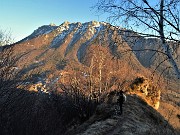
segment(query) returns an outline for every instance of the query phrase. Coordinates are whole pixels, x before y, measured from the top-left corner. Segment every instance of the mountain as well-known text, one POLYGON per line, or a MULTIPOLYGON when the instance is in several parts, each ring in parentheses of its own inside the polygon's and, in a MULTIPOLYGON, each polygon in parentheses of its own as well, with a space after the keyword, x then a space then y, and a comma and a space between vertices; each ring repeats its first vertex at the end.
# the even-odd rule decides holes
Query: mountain
MULTIPOLYGON (((51 53, 53 53, 55 57, 60 57, 61 59, 70 60, 74 59, 77 62, 83 63, 81 62, 85 61, 83 57, 87 56, 88 50, 93 45, 99 45, 107 48, 110 54, 114 57, 118 57, 119 60, 121 55, 123 60, 130 61, 126 59, 131 55, 132 59, 131 58, 131 63, 141 70, 145 67, 160 72, 164 71, 163 75, 169 77, 174 80, 175 76, 172 69, 166 71, 165 67, 169 67, 170 65, 165 55, 161 53, 162 51, 160 40, 156 38, 147 38, 143 37, 132 31, 124 29, 120 27, 114 26, 104 22, 100 22, 92 21, 93 22, 79 23, 81 22, 76 23, 72 23, 66 22, 58 26, 52 25, 45 25, 40 27, 36 30, 29 36, 22 40, 16 43, 16 46, 18 53, 24 52, 26 50, 31 51, 31 54, 34 55, 33 53, 37 53, 36 62, 43 59, 47 59, 44 62, 48 60, 48 58, 45 58, 44 54, 49 57, 53 57, 51 53), (61 52, 58 54, 56 53, 61 52)), ((174 52, 175 57, 179 55, 180 49, 177 43, 172 43, 172 48, 174 52)), ((178 56, 175 61, 180 65, 180 59, 178 56)))
MULTIPOLYGON (((131 47, 124 41, 121 35, 119 35, 119 31, 124 31, 124 29, 110 25, 110 24, 102 22, 98 22, 92 21, 93 22, 81 23, 73 23, 65 22, 59 26, 53 26, 49 25, 45 26, 42 26, 36 30, 29 36, 17 43, 13 47, 15 56, 20 55, 24 55, 17 63, 18 68, 23 68, 22 74, 26 74, 31 71, 33 71, 33 74, 37 74, 39 75, 35 78, 34 82, 50 79, 49 75, 50 76, 54 76, 50 78, 58 78, 58 80, 62 82, 64 77, 68 74, 73 75, 74 71, 79 73, 77 74, 82 77, 82 73, 89 77, 91 68, 94 79, 97 82, 99 72, 102 72, 101 78, 103 81, 109 82, 113 77, 122 80, 126 77, 128 81, 137 77, 137 74, 141 75, 150 76, 150 71, 144 67, 136 57, 136 55, 131 51, 131 47)), ((66 77, 65 81, 71 78, 66 77)))
MULTIPOLYGON (((180 111, 179 99, 180 95, 179 90, 180 90, 179 81, 175 78, 172 68, 165 69, 170 66, 169 61, 163 61, 167 57, 161 54, 162 49, 158 38, 146 38, 132 31, 104 22, 90 21, 92 22, 81 23, 79 22, 75 23, 65 22, 59 26, 51 25, 45 25, 40 27, 27 37, 16 43, 10 46, 1 48, 2 53, 7 48, 12 47, 13 58, 15 58, 15 64, 13 64, 13 73, 18 71, 18 75, 13 79, 22 80, 18 85, 18 89, 25 89, 33 93, 37 93, 35 97, 36 101, 32 101, 28 97, 28 101, 34 103, 33 110, 35 107, 36 113, 31 115, 35 118, 37 113, 39 115, 46 110, 41 108, 42 112, 38 112, 37 107, 48 108, 44 103, 46 98, 48 98, 49 103, 45 103, 52 108, 56 108, 52 114, 58 115, 58 107, 60 107, 57 102, 53 101, 53 105, 49 105, 51 102, 51 95, 55 93, 63 97, 68 95, 67 100, 73 98, 73 108, 76 113, 81 109, 80 112, 83 112, 82 107, 78 105, 79 101, 94 100, 99 103, 103 96, 115 90, 124 90, 128 95, 128 101, 125 105, 125 113, 124 117, 120 116, 109 116, 98 122, 97 116, 92 110, 88 118, 91 118, 82 125, 82 121, 75 127, 79 127, 76 132, 74 129, 67 131, 67 135, 70 131, 74 132, 88 134, 88 130, 95 126, 100 127, 99 123, 107 122, 116 127, 108 126, 108 133, 115 132, 113 134, 120 133, 119 128, 126 130, 126 127, 135 129, 135 126, 142 129, 141 133, 144 134, 154 128, 161 132, 162 127, 159 122, 168 127, 167 133, 173 134, 171 124, 174 128, 179 129, 179 119, 180 111), (39 103, 38 97, 42 98, 43 102, 39 103), (81 127, 89 127, 86 131, 81 127), (118 125, 119 121, 125 121, 125 122, 118 125), (131 119, 136 124, 130 123, 131 119), (147 113, 143 114, 143 109, 147 113), (132 109, 135 105, 136 109, 132 109), (138 97, 134 96, 135 93, 138 97), (159 51, 153 51, 157 49, 159 51), (161 113, 160 115, 157 111, 161 113)), ((179 55, 180 47, 170 42, 175 55, 179 55)), ((112 110, 113 105, 106 104, 105 106, 101 105, 97 106, 110 113, 107 109, 112 110)), ((73 119, 69 124, 70 128, 75 120, 79 123, 79 119, 73 119)), ((2 100, 6 99, 6 96, 2 96, 2 100)), ((177 62, 180 62, 179 57, 177 57, 177 62)), ((55 120, 58 124, 61 121, 55 120)), ((50 116, 51 119, 51 112, 48 111, 50 116)), ((98 107, 95 113, 98 113, 98 107)), ((85 118, 82 113, 81 117, 85 118)), ((38 124, 42 126, 40 121, 38 124)), ((45 124, 49 127, 48 123, 45 124)), ((14 105, 10 110, 16 105, 14 105)))

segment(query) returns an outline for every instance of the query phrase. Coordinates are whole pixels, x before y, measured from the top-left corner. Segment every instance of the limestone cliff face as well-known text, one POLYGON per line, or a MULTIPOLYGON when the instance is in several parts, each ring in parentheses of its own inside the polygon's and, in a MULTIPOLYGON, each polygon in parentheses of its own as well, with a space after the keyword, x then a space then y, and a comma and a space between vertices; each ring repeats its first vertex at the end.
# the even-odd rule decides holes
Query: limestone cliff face
POLYGON ((157 135, 161 134, 166 135, 175 135, 177 134, 168 122, 154 109, 145 102, 141 98, 136 95, 127 95, 127 102, 124 103, 123 110, 123 114, 121 115, 116 115, 114 109, 116 105, 115 105, 111 103, 104 103, 98 106, 98 107, 95 114, 87 121, 83 124, 74 128, 73 128, 66 132, 66 135, 119 135, 143 135, 148 134, 153 135, 157 135))
POLYGON ((153 82, 144 77, 137 77, 132 83, 128 89, 128 92, 131 94, 137 94, 139 96, 148 103, 148 105, 152 106, 153 108, 157 110, 159 108, 160 102, 160 98, 161 92, 159 88, 153 85, 153 82))

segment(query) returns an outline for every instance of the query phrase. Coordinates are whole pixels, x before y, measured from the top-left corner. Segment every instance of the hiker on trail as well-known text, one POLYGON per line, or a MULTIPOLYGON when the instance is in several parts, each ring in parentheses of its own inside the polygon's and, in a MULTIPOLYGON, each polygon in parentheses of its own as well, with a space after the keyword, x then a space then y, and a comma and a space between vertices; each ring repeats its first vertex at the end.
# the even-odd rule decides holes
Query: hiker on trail
POLYGON ((126 102, 126 98, 125 94, 122 93, 124 93, 121 89, 121 91, 117 93, 118 98, 117 101, 117 102, 120 108, 120 115, 121 115, 123 111, 122 106, 124 102, 125 100, 126 102))

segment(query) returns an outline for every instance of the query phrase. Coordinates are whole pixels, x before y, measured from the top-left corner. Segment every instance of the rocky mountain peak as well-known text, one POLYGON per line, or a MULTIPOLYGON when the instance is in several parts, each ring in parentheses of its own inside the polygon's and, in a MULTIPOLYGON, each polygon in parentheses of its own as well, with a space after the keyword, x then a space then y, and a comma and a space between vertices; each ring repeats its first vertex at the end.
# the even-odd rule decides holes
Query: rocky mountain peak
POLYGON ((60 26, 65 27, 67 30, 69 27, 69 26, 71 23, 67 21, 63 22, 60 26))

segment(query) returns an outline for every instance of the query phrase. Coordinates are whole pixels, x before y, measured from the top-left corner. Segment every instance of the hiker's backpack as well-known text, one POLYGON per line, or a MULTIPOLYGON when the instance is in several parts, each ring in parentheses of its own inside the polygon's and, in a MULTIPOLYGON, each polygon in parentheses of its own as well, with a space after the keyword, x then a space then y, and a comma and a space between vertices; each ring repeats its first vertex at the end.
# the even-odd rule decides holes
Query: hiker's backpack
POLYGON ((122 103, 126 101, 126 95, 124 94, 119 94, 118 97, 117 101, 118 103, 122 103))

